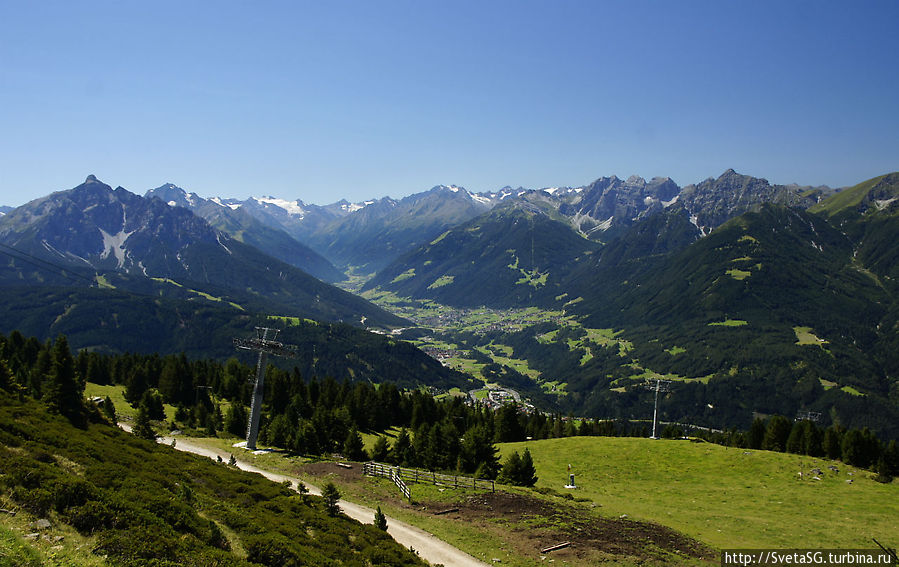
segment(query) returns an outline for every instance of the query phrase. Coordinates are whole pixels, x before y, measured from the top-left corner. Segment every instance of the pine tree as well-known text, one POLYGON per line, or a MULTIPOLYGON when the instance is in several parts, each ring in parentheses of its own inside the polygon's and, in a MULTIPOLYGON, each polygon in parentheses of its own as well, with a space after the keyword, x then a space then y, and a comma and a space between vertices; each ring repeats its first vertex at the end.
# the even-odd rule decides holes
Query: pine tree
POLYGON ((117 423, 117 417, 115 408, 111 399, 108 395, 104 400, 103 407, 103 413, 107 418, 113 425, 117 423))
POLYGON ((747 448, 757 450, 762 448, 762 444, 764 439, 766 430, 764 422, 759 418, 755 418, 746 436, 746 444, 747 448))
POLYGON ((877 475, 875 477, 875 481, 882 483, 888 483, 892 482, 893 478, 890 468, 887 463, 886 459, 882 455, 877 463, 876 468, 877 475))
POLYGON ((357 430, 354 428, 349 431, 343 444, 343 453, 349 460, 356 461, 364 461, 368 459, 368 457, 364 449, 364 443, 361 436, 357 430))
POLYGON ((325 501, 326 509, 329 515, 334 516, 341 511, 338 503, 341 495, 338 489, 332 482, 328 482, 322 490, 322 496, 325 501))
POLYGON ((522 464, 521 457, 517 451, 515 451, 507 457, 502 467, 496 480, 501 484, 518 485, 521 477, 521 466, 522 464))
POLYGON ((792 427, 785 446, 786 452, 796 454, 804 454, 804 442, 806 426, 809 422, 805 421, 795 421, 792 427))
POLYGON ((399 433, 397 438, 393 445, 392 452, 392 463, 401 466, 412 466, 415 462, 415 455, 410 436, 406 429, 402 428, 399 433))
POLYGON ((387 462, 389 455, 389 447, 387 437, 382 435, 378 437, 371 450, 371 460, 378 462, 387 462))
POLYGON ((822 443, 822 450, 825 456, 830 459, 840 459, 842 454, 842 431, 835 426, 825 429, 824 436, 822 443))
POLYGON ((83 411, 83 389, 80 385, 76 374, 75 363, 66 339, 64 335, 60 335, 55 342, 50 353, 51 367, 44 394, 44 401, 52 412, 58 413, 72 420, 82 415, 83 411))
POLYGON ((131 374, 127 382, 124 397, 129 403, 135 406, 139 403, 144 393, 148 388, 148 374, 146 369, 143 364, 138 364, 131 370, 131 374))
POLYGON ((378 506, 375 513, 374 518, 374 526, 383 531, 387 531, 388 527, 387 520, 386 516, 382 512, 380 506, 378 506))
POLYGON ((767 450, 784 452, 793 426, 790 420, 783 416, 776 415, 771 418, 767 426, 761 448, 767 450))
POLYGON ((246 409, 241 402, 237 400, 232 402, 227 411, 224 422, 224 427, 226 431, 238 437, 246 435, 248 424, 248 414, 246 409))
POLYGON ((6 361, 0 358, 0 388, 7 391, 20 398, 26 393, 27 389, 18 382, 9 367, 6 361))
POLYGON ((138 409, 134 427, 133 426, 132 433, 137 437, 155 441, 157 437, 155 431, 151 428, 149 413, 146 407, 142 403, 138 409))
POLYGON ((483 425, 475 425, 465 432, 461 448, 462 468, 465 472, 474 473, 480 478, 495 479, 500 469, 500 460, 489 429, 483 425))
POLYGON ((519 481, 521 486, 534 486, 538 479, 531 455, 528 448, 525 448, 524 452, 521 458, 520 472, 519 481))

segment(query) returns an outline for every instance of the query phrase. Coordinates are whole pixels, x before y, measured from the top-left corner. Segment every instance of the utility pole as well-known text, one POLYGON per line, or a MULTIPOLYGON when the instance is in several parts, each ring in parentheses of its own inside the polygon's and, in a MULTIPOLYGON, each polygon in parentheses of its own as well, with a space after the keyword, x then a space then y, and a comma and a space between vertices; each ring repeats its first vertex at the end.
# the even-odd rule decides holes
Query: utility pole
POLYGON ((252 339, 233 338, 233 345, 239 349, 257 351, 258 355, 256 377, 251 406, 251 411, 248 423, 246 449, 256 450, 256 442, 258 435, 267 358, 268 354, 290 358, 296 358, 296 346, 284 344, 275 340, 279 330, 265 327, 256 327, 257 337, 252 339))
POLYGON ((670 380, 653 379, 645 383, 644 387, 655 392, 655 397, 653 417, 653 426, 651 439, 659 439, 657 434, 658 414, 658 408, 659 392, 670 392, 670 380))

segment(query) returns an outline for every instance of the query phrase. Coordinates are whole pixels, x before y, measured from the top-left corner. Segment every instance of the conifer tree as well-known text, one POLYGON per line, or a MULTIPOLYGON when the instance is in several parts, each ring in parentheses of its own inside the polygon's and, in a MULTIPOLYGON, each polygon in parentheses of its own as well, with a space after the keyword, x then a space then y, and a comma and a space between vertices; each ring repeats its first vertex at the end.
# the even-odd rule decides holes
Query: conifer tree
POLYGON ((232 402, 227 411, 224 422, 224 427, 226 431, 236 436, 241 437, 246 434, 248 421, 248 415, 246 410, 242 403, 238 400, 232 402))
POLYGON ((518 485, 521 474, 521 466, 522 464, 521 457, 517 451, 515 451, 506 458, 496 480, 502 484, 518 485))
POLYGON ((409 433, 405 428, 401 428, 397 438, 393 445, 392 452, 392 460, 393 464, 404 466, 412 466, 415 461, 415 454, 412 445, 409 433))
POLYGON ((835 427, 830 427, 825 430, 822 445, 822 450, 825 456, 830 459, 840 459, 842 454, 842 438, 841 430, 834 426, 835 427))
POLYGON ((113 403, 110 397, 106 395, 103 405, 103 413, 107 418, 114 426, 117 422, 117 417, 115 408, 113 403))
POLYGON ((468 429, 465 433, 461 448, 462 468, 465 472, 474 472, 480 478, 495 479, 500 469, 500 462, 497 449, 493 443, 492 436, 488 428, 483 425, 477 425, 468 429))
POLYGON ((387 519, 381 510, 380 506, 378 506, 375 513, 374 518, 374 526, 383 531, 387 531, 388 528, 387 519))
POLYGON ((783 416, 776 415, 771 418, 768 423, 762 445, 761 449, 783 452, 786 450, 787 442, 793 427, 791 421, 783 416))
POLYGON ((367 455, 364 449, 364 443, 360 434, 354 427, 348 433, 343 445, 343 453, 349 460, 356 461, 363 461, 367 460, 367 455))
POLYGON ((528 448, 525 448, 524 452, 521 458, 521 461, 519 481, 521 486, 534 486, 538 479, 531 455, 528 448))
POLYGON ((875 477, 875 481, 882 483, 888 483, 892 482, 893 478, 891 471, 889 467, 885 458, 881 456, 877 463, 876 468, 877 475, 875 477))
POLYGON ((766 430, 764 422, 759 418, 755 418, 752 423, 750 428, 745 438, 747 448, 752 449, 761 449, 766 430))
POLYGON ((51 366, 43 398, 49 409, 53 412, 58 413, 72 420, 81 415, 83 411, 83 390, 80 386, 76 375, 75 362, 64 335, 60 335, 53 345, 50 355, 51 366))
POLYGON ((18 382, 9 367, 6 360, 0 359, 0 388, 13 394, 20 398, 25 394, 26 388, 20 384, 18 382))
POLYGON ((340 492, 332 482, 328 482, 322 489, 322 496, 325 501, 326 509, 329 515, 334 516, 341 511, 338 502, 341 496, 340 492))
POLYGON ((383 435, 380 435, 372 447, 371 456, 371 460, 378 462, 386 462, 389 457, 389 447, 387 437, 383 435))
POLYGON ((154 440, 157 438, 155 431, 151 428, 150 421, 149 412, 145 405, 141 404, 139 407, 132 432, 135 436, 143 439, 154 440))

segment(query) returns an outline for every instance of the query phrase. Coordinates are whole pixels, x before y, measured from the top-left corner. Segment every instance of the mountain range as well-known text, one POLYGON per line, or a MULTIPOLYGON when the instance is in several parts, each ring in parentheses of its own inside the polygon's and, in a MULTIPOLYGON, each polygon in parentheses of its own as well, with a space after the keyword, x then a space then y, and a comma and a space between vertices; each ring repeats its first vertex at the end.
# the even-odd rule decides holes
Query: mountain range
MULTIPOLYGON (((147 310, 155 310, 158 327, 204 317, 220 321, 222 308, 244 318, 259 313, 365 326, 406 327, 411 323, 323 282, 352 277, 356 289, 371 293, 388 292, 403 301, 427 300, 455 308, 535 308, 563 314, 569 322, 476 333, 461 330, 442 337, 477 356, 502 351, 497 379, 539 386, 501 361, 522 360, 555 392, 541 399, 549 407, 590 416, 633 417, 644 411, 638 385, 651 376, 675 379, 680 389, 667 400, 669 416, 715 426, 745 425, 754 414, 819 410, 825 419, 899 435, 899 359, 896 238, 899 234, 899 174, 888 174, 839 191, 824 187, 777 185, 727 169, 721 176, 681 188, 669 178, 605 177, 578 188, 512 189, 476 194, 454 186, 438 186, 410 197, 318 206, 269 198, 204 199, 168 184, 138 196, 89 178, 84 184, 19 207, 0 217, 0 249, 10 258, 0 273, 0 281, 14 301, 2 313, 5 331, 24 321, 32 327, 59 325, 77 302, 64 298, 78 288, 81 294, 116 291, 122 314, 129 294, 140 294, 147 310)), ((90 345, 112 340, 94 333, 90 345)))
POLYGON ((214 228, 204 219, 181 207, 172 207, 159 200, 140 197, 120 187, 115 190, 90 175, 85 182, 70 190, 55 193, 17 208, 0 219, 0 242, 11 259, 0 271, 0 281, 6 286, 33 284, 60 284, 74 280, 80 286, 93 282, 127 291, 214 301, 234 308, 287 316, 304 316, 328 321, 387 326, 403 325, 402 320, 353 295, 333 287, 214 228))

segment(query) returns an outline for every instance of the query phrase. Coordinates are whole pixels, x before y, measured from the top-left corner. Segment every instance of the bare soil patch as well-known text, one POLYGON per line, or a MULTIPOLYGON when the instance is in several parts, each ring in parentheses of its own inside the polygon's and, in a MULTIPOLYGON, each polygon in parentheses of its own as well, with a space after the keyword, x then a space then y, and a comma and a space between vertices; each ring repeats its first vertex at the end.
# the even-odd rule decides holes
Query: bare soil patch
MULTIPOLYGON (((474 527, 485 537, 496 541, 497 548, 516 549, 518 556, 555 559, 571 565, 595 565, 627 558, 629 563, 680 565, 686 559, 717 561, 718 552, 700 542, 665 526, 626 518, 610 518, 601 516, 599 510, 584 502, 574 502, 558 497, 544 497, 516 492, 481 492, 459 491, 458 497, 448 500, 432 501, 417 498, 410 504, 392 486, 385 488, 385 496, 395 505, 425 516, 439 514, 445 521, 460 522, 474 527), (542 550, 564 542, 571 542, 568 547, 543 554, 542 550)), ((342 485, 365 483, 361 463, 349 463, 353 468, 344 468, 333 461, 302 464, 298 472, 342 485)))
POLYGON ((465 496, 448 506, 445 502, 424 505, 435 512, 457 507, 459 511, 445 514, 448 519, 479 525, 489 532, 498 529, 527 555, 540 556, 541 550, 563 542, 571 542, 569 547, 551 552, 552 557, 576 559, 580 562, 592 557, 625 556, 641 560, 676 561, 676 557, 683 557, 712 560, 718 558, 715 551, 699 542, 664 526, 623 518, 605 518, 587 509, 560 502, 554 502, 526 495, 498 491, 465 496))
POLYGON ((334 477, 334 481, 357 483, 363 479, 362 463, 352 462, 341 462, 341 464, 347 465, 352 468, 346 468, 346 466, 340 466, 337 462, 329 461, 323 461, 321 462, 309 463, 301 465, 297 470, 309 475, 317 477, 324 477, 329 476, 334 477))

